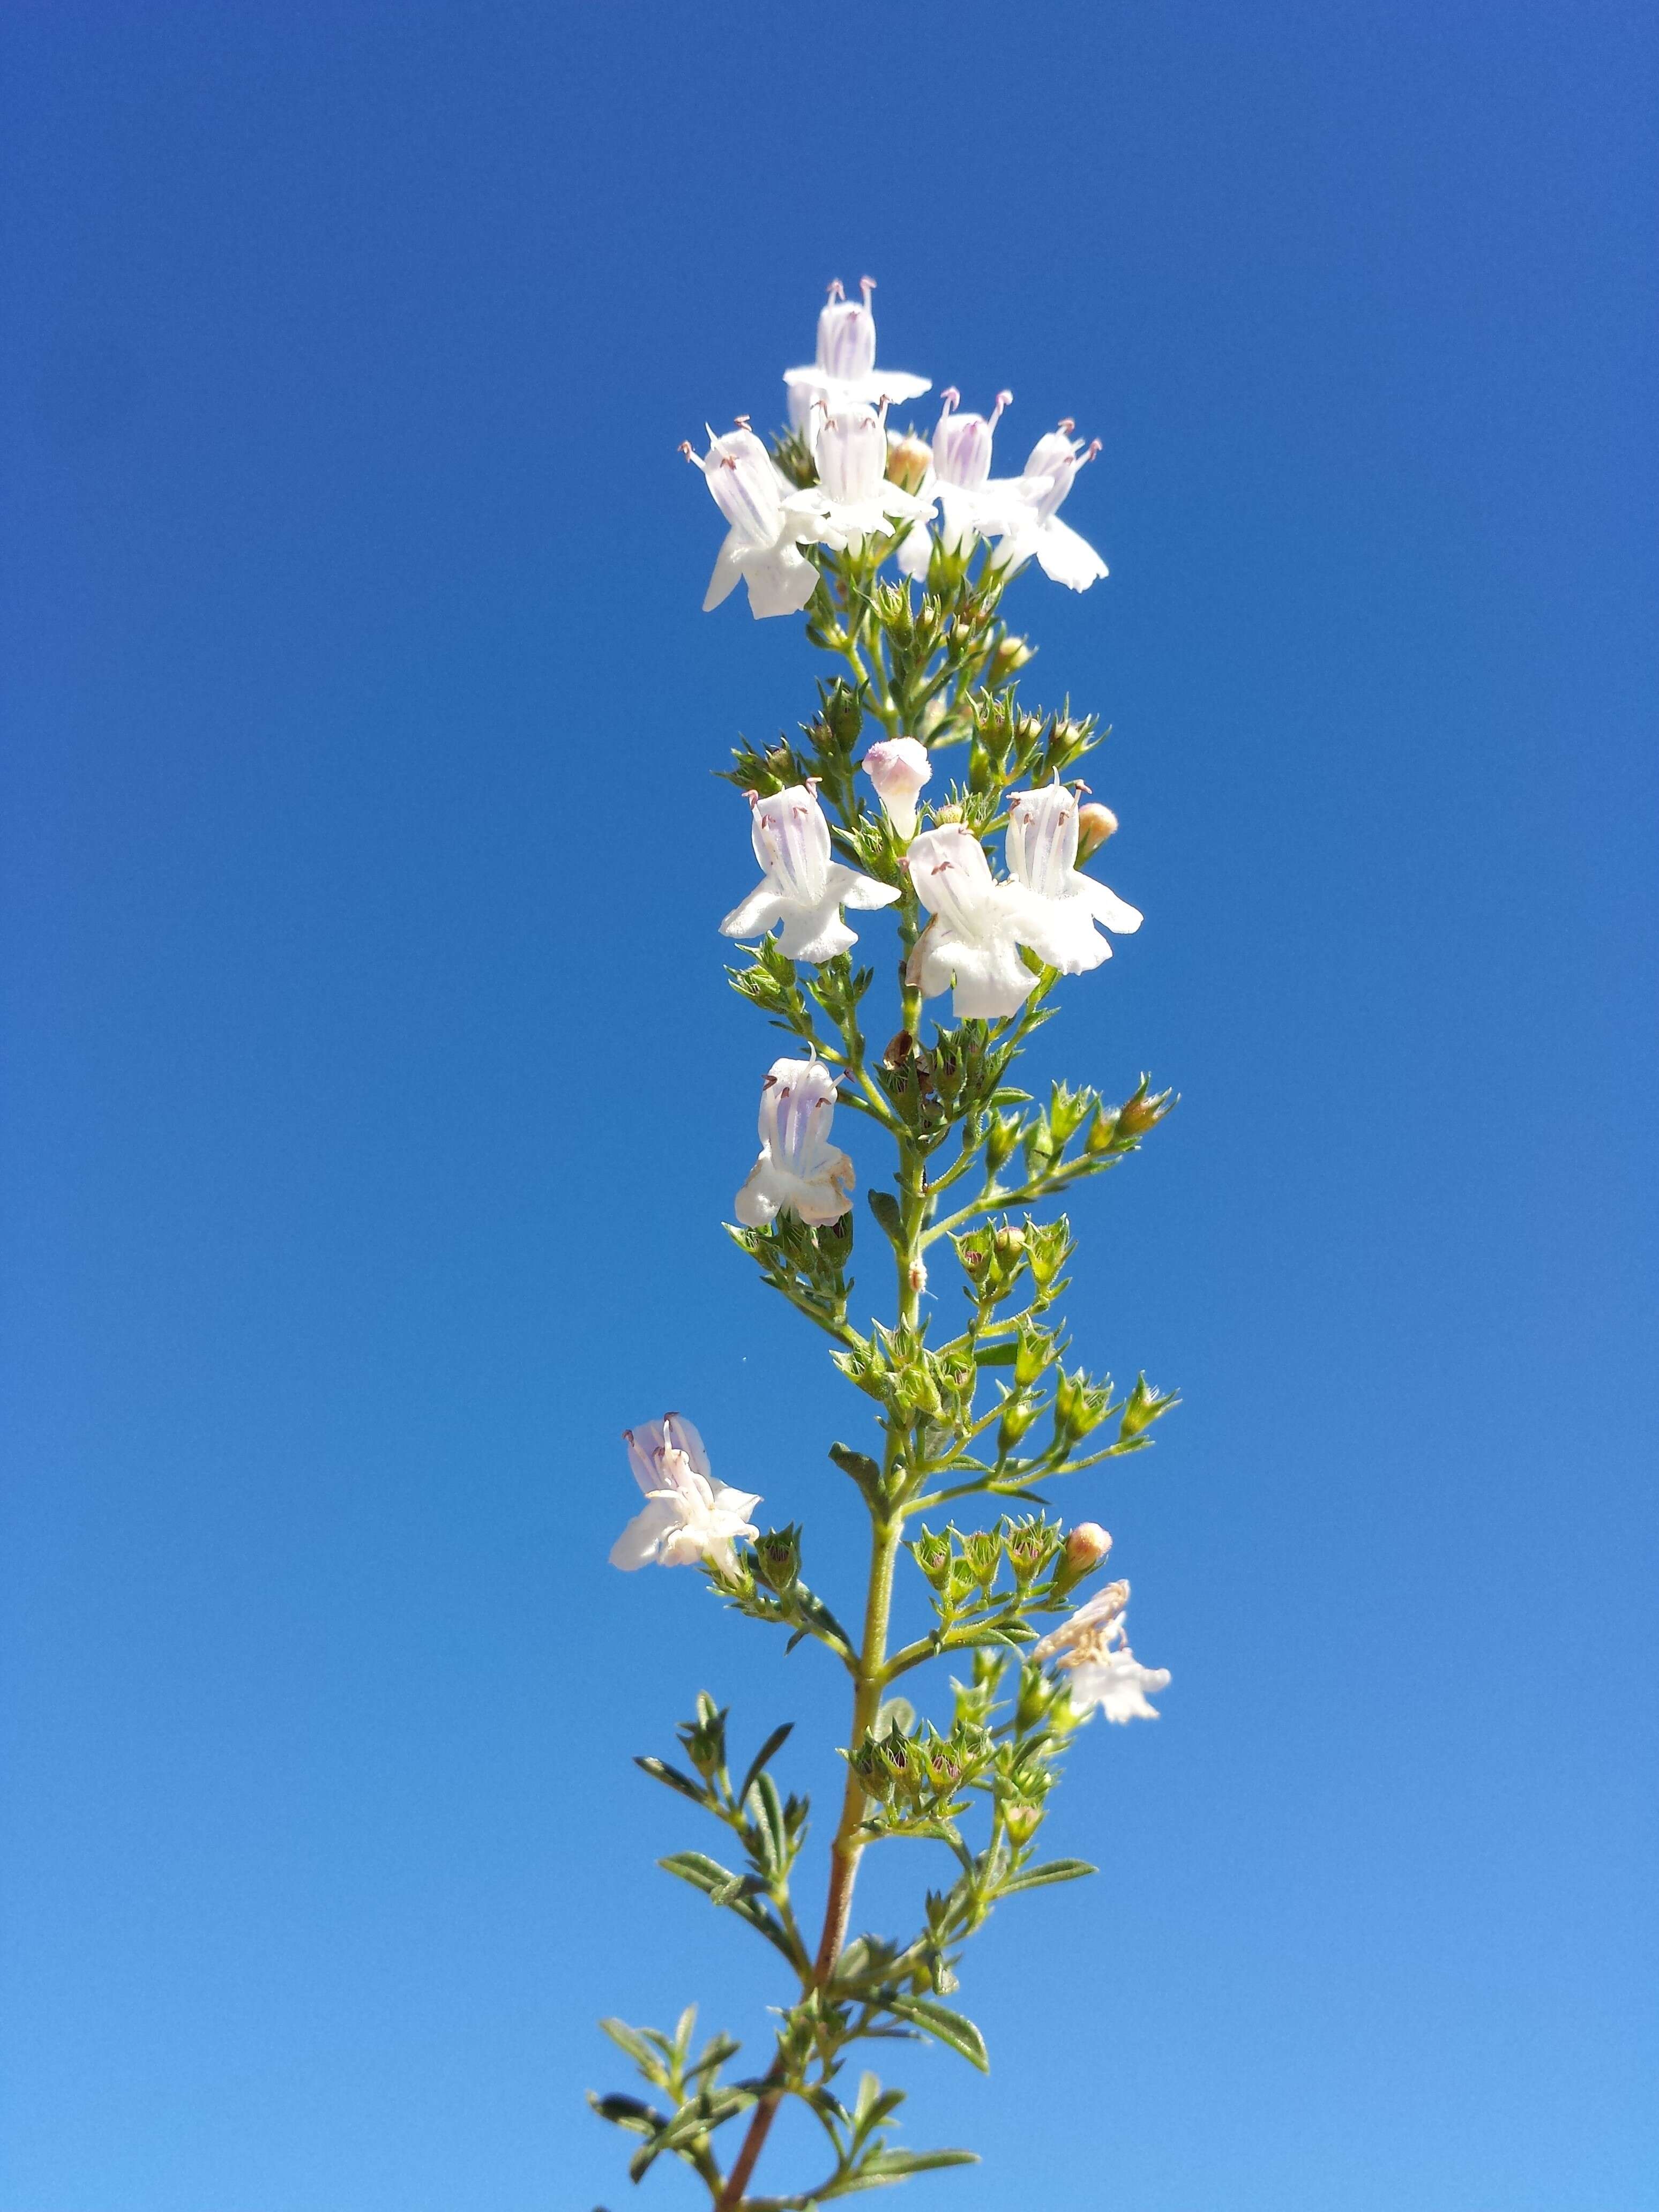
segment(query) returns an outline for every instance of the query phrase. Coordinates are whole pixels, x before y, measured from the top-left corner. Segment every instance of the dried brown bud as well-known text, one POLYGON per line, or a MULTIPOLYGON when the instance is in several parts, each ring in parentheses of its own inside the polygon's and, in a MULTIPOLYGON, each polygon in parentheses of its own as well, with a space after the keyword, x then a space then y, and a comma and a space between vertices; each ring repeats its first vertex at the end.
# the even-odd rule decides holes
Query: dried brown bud
POLYGON ((912 495, 919 491, 931 465, 933 457, 930 445, 913 431, 902 434, 889 433, 886 478, 912 495))
POLYGON ((1079 840, 1077 858, 1080 864, 1102 847, 1119 828, 1117 817, 1109 807, 1096 802, 1090 802, 1079 807, 1077 817, 1079 840))
POLYGON ((1067 1534, 1065 1549, 1066 1567, 1073 1576, 1082 1576, 1093 1571, 1105 1559, 1112 1546, 1113 1540, 1109 1532, 1097 1523, 1090 1522, 1077 1525, 1067 1534))

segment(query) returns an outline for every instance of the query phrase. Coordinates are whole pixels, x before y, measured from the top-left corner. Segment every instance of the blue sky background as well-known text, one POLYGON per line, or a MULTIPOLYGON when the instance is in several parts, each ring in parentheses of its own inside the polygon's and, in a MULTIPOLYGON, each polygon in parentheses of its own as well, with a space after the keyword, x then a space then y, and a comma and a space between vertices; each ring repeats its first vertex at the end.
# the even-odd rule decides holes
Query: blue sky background
MULTIPOLYGON (((824 283, 878 277, 883 355, 984 403, 1002 383, 1014 459, 1062 412, 1106 452, 1067 516, 1106 550, 1110 583, 1079 600, 1029 576, 1013 608, 1042 646, 1027 696, 1097 708, 1115 726, 1090 774, 1124 825, 1107 874, 1145 929, 1043 1035, 1044 1056, 1120 1095, 1141 1066, 1185 1102, 1150 1148, 1077 1207, 1079 1346, 1122 1375, 1144 1365, 1185 1407, 1125 1472, 1079 1479, 1136 1586, 1136 1644, 1173 1681, 1163 1719, 1080 1743, 1051 1833, 1104 1877, 1007 1907, 969 1957, 991 2091, 946 2054, 900 2054, 918 2143, 968 2141, 985 2164, 912 2185, 910 2202, 975 2212, 1652 2212, 1656 33, 1647 9, 1135 2, 813 14, 757 6, 13 6, 0 26, 0 422, 6 449, 3 2212, 525 2212, 632 2201, 587 2086, 623 2086, 593 2016, 764 2030, 768 1959, 653 1868, 693 1820, 629 1766, 702 1686, 752 1736, 795 1713, 785 1778, 835 1787, 840 1688, 721 1613, 690 1575, 622 1580, 604 1556, 632 1496, 617 1432, 680 1405, 704 1427, 719 1473, 808 1523, 816 1581, 851 1586, 850 1501, 823 1449, 860 1414, 719 1233, 751 1152, 757 1081, 773 1047, 724 988, 714 921, 751 878, 741 804, 708 770, 808 709, 811 659, 793 626, 698 607, 719 520, 674 448, 705 420, 780 414, 824 283)), ((904 1918, 921 1862, 873 1869, 868 1922, 904 1918)))

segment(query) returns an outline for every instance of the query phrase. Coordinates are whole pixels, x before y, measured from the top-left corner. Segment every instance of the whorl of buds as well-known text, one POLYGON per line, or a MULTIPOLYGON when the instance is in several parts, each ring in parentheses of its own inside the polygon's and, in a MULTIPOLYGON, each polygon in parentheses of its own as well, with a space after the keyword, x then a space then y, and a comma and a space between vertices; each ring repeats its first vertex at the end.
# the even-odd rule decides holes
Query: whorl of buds
POLYGON ((931 467, 933 458, 931 445, 913 430, 902 434, 888 433, 886 474, 889 480, 913 495, 920 491, 931 467))
POLYGON ((1077 861, 1080 865, 1101 848, 1117 830, 1119 824, 1115 814, 1104 805, 1091 801, 1079 808, 1077 817, 1078 840, 1077 861))
POLYGON ((1067 1534, 1065 1547, 1066 1565, 1071 1577, 1079 1578, 1097 1569, 1110 1552, 1113 1541, 1111 1535, 1098 1523, 1088 1522, 1075 1526, 1067 1534))

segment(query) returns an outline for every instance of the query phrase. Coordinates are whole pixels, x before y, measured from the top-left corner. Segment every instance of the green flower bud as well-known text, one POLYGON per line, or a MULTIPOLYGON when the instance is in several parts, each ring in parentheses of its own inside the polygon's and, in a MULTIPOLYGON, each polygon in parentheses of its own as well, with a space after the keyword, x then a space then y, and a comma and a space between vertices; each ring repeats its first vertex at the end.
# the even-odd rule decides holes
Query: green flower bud
POLYGON ((1117 1121, 1120 1138, 1135 1140, 1155 1127, 1172 1109, 1175 1103, 1175 1093, 1167 1091, 1158 1094, 1149 1094, 1150 1078, 1143 1075, 1135 1092, 1118 1110, 1117 1121))
POLYGON ((800 1563, 800 1534, 799 1527, 793 1524, 781 1530, 770 1531, 757 1537, 753 1546, 754 1568, 758 1579, 781 1596, 792 1589, 799 1579, 800 1563))
POLYGON ((1026 665, 1034 656, 1035 650, 1024 639, 1009 635, 1000 639, 992 658, 991 681, 994 685, 1006 682, 1026 665))
POLYGON ((1086 1088, 1073 1091, 1064 1083, 1055 1081, 1051 1087, 1051 1101, 1048 1115, 1048 1125, 1057 1146, 1062 1147, 1080 1126, 1096 1100, 1097 1094, 1086 1088))
POLYGON ((935 1590, 943 1589, 950 1576, 952 1559, 952 1547, 946 1534, 931 1532, 924 1527, 918 1537, 908 1547, 926 1579, 935 1590))
POLYGON ((1000 1568, 1003 1554, 1001 1537, 996 1533, 981 1531, 969 1534, 962 1539, 964 1559, 975 1583, 988 1594, 1000 1568))
POLYGON ((1178 1402, 1178 1393, 1161 1394, 1147 1382, 1144 1374, 1139 1375, 1124 1406, 1119 1429, 1119 1440, 1126 1441, 1140 1434, 1154 1421, 1178 1402))
POLYGON ((1036 1382, 1051 1363, 1054 1340, 1053 1333, 1021 1316, 1014 1363, 1014 1374, 1017 1385, 1024 1389, 1036 1382))
POLYGON ((1018 1587, 1023 1593, 1053 1555, 1059 1544, 1059 1532, 1038 1517, 1010 1525, 1004 1538, 1004 1547, 1018 1587))
POLYGON ((1002 1808, 1004 1826, 1011 1840, 1017 1844, 1024 1844, 1035 1835, 1044 1816, 1043 1808, 1027 1801, 1011 1799, 1004 1801, 1002 1808))
POLYGON ((999 1429, 1000 1452, 1005 1455, 1013 1449, 1037 1418, 1039 1408, 1036 1401, 1017 1394, 1008 1398, 1004 1406, 999 1429))
POLYGON ((912 1796, 919 1793, 925 1782, 925 1766, 915 1749, 902 1735, 892 1733, 880 1739, 876 1745, 880 1771, 884 1776, 890 1791, 901 1796, 912 1796))
POLYGON ((1027 1239, 1031 1272, 1039 1287, 1046 1290, 1054 1282, 1070 1256, 1072 1249, 1068 1220, 1063 1215, 1054 1222, 1030 1225, 1027 1239))
POLYGON ((951 1239, 959 1263, 972 1282, 983 1280, 992 1255, 992 1234, 988 1229, 981 1228, 958 1235, 953 1234, 951 1239))
POLYGON ((1056 1442, 1065 1448, 1089 1433, 1105 1418, 1110 1404, 1110 1386, 1091 1385, 1084 1370, 1069 1376, 1062 1370, 1055 1386, 1054 1419, 1056 1442))
POLYGON ((1091 1157, 1097 1157, 1120 1148, 1118 1109, 1103 1107, 1098 1108, 1090 1124, 1085 1141, 1085 1152, 1091 1157))

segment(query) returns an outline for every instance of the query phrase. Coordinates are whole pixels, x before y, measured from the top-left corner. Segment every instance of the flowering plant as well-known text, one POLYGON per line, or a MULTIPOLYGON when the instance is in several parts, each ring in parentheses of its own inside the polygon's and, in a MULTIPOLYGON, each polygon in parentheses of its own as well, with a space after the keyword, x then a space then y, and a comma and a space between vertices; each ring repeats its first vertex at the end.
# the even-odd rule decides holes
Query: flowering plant
POLYGON ((1111 1723, 1149 1717, 1169 1674, 1139 1662, 1126 1640, 1127 1582, 1074 1602, 1111 1549, 1100 1525, 1053 1519, 1038 1485, 1143 1449, 1175 1396, 1069 1368, 1058 1308, 1074 1244, 1066 1216, 1033 1212, 1133 1153, 1173 1103, 1145 1079, 1122 1103, 1057 1082, 1040 1101, 1013 1081, 1021 1049, 1053 1011, 1059 981, 1097 969, 1143 917, 1085 868, 1117 824, 1074 775, 1102 737, 1093 719, 1024 707, 1015 687, 1033 649, 1003 619, 1004 592, 1027 561, 1078 591, 1105 576, 1105 564, 1056 512, 1088 459, 1067 421, 1037 441, 1018 477, 992 477, 993 436, 1011 394, 980 416, 947 390, 932 442, 888 428, 887 408, 928 389, 925 379, 878 370, 869 281, 859 303, 830 289, 813 365, 787 372, 792 428, 768 447, 744 419, 693 459, 728 525, 705 605, 744 584, 756 617, 804 612, 808 639, 836 663, 798 741, 736 751, 727 779, 746 795, 760 883, 719 925, 745 950, 732 985, 793 1042, 762 1083, 758 1158, 737 1194, 728 1232, 768 1285, 828 1337, 832 1360, 867 1402, 879 1448, 829 1447, 870 1522, 869 1577, 854 1629, 804 1579, 801 1529, 757 1522, 761 1498, 717 1482, 698 1431, 677 1413, 627 1432, 628 1455, 646 1501, 611 1555, 620 1568, 698 1564, 714 1595, 744 1615, 817 1644, 851 1679, 844 1779, 817 1938, 801 1923, 797 1883, 809 1806, 774 1778, 792 1723, 773 1727, 734 1778, 726 1712, 705 1694, 678 1732, 684 1764, 643 1757, 637 1764, 725 1830, 727 1859, 690 1848, 660 1863, 780 1954, 784 1984, 772 2051, 757 2070, 729 2078, 739 2045, 723 2033, 696 2047, 693 2007, 671 2033, 605 2021, 648 2092, 593 2097, 597 2112, 636 2138, 632 2179, 668 2154, 696 2172, 718 2212, 795 2212, 974 2154, 895 2147, 889 2132, 903 2092, 847 2069, 856 2046, 880 2039, 930 2037, 985 2069, 984 2039, 955 2002, 963 1948, 1001 1899, 1095 1871, 1078 1859, 1038 1859, 1037 1839, 1069 1739, 1097 1709, 1111 1723), (891 1316, 860 1327, 851 1316, 854 1166, 832 1139, 838 1108, 863 1116, 894 1146, 896 1175, 866 1202, 896 1284, 891 1316), (945 1885, 927 1892, 913 1935, 852 1934, 854 1881, 864 1853, 893 1838, 921 1838, 942 1852, 945 1885), (802 2190, 751 2195, 757 2163, 783 2100, 802 2103, 828 2138, 828 2170, 802 2190), (868 1036, 872 967, 855 965, 848 908, 896 925, 896 1027, 884 1046, 868 1036), (932 1623, 895 1649, 890 1629, 901 1561, 915 1570, 932 1623), (899 1686, 954 1656, 949 1711, 923 1720, 899 1686), (965 1302, 944 1321, 938 1274, 953 1260, 965 1302), (963 763, 924 809, 941 757, 963 763))

